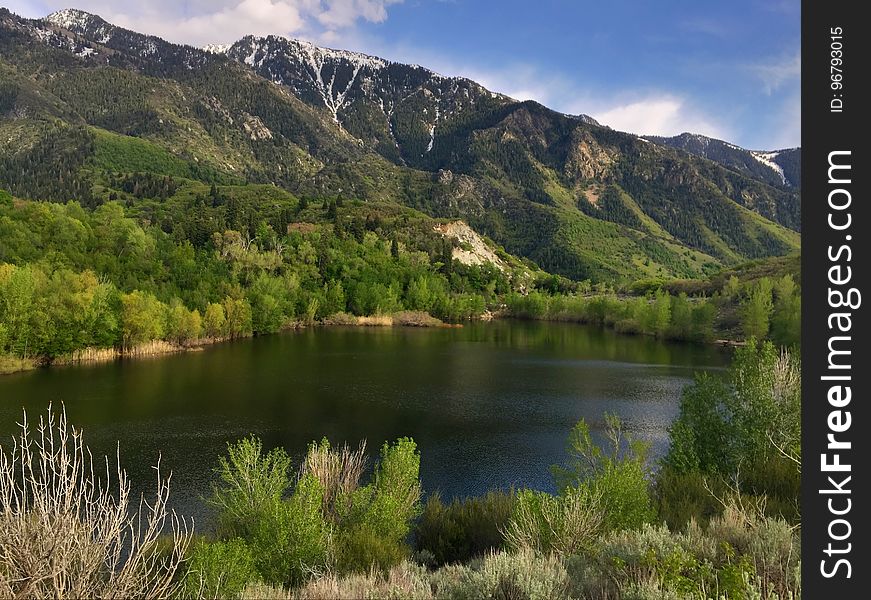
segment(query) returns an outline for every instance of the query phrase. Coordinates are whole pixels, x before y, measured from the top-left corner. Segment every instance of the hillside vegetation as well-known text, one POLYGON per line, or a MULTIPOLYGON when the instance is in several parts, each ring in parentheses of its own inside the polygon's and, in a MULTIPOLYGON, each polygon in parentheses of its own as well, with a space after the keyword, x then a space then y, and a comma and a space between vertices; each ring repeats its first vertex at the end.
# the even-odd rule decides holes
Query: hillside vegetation
POLYGON ((145 173, 221 185, 270 185, 310 201, 336 197, 410 207, 436 218, 462 219, 514 255, 528 258, 544 269, 577 280, 626 283, 641 278, 697 278, 752 259, 786 255, 798 250, 799 203, 796 189, 675 149, 600 126, 591 119, 563 115, 531 102, 518 102, 463 79, 439 76, 425 69, 342 51, 330 51, 284 38, 243 38, 223 56, 124 30, 81 11, 63 11, 45 20, 26 20, 0 8, 0 186, 22 198, 60 202, 76 201, 90 209, 118 198, 129 206, 143 200, 158 201, 173 194, 155 187, 123 188, 127 175, 145 173), (323 85, 330 80, 347 87, 341 102, 323 85), (320 61, 317 73, 309 66, 311 56, 320 61))

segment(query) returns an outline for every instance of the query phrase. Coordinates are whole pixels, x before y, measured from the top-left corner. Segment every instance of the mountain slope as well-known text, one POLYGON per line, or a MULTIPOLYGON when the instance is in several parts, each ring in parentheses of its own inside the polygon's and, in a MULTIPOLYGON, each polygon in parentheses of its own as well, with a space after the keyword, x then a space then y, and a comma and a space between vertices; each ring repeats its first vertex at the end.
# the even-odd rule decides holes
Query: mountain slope
POLYGON ((294 39, 246 37, 228 48, 195 49, 123 29, 82 11, 63 10, 43 20, 24 20, 0 8, 0 140, 0 185, 23 197, 63 201, 74 198, 92 206, 126 193, 118 185, 127 175, 144 172, 223 185, 270 183, 307 198, 340 197, 404 204, 437 217, 462 218, 511 252, 530 258, 546 269, 579 279, 628 280, 641 277, 694 276, 741 260, 790 253, 798 247, 798 192, 696 156, 603 127, 588 117, 563 115, 532 102, 517 102, 465 79, 443 77, 428 70, 350 52, 322 49, 294 39))
POLYGON ((787 188, 800 188, 800 148, 771 151, 753 151, 744 149, 724 141, 696 134, 683 133, 677 136, 670 137, 646 136, 646 139, 662 145, 680 149, 690 153, 716 162, 732 170, 755 177, 774 186, 783 186, 787 188))

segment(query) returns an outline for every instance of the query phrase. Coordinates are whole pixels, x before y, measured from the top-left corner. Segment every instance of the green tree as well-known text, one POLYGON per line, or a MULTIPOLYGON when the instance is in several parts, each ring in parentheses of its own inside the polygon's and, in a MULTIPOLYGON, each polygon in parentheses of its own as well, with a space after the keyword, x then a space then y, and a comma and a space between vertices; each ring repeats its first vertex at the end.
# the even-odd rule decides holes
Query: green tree
POLYGON ((135 291, 121 296, 122 314, 122 339, 124 348, 128 348, 154 340, 162 339, 165 333, 165 322, 166 306, 150 293, 135 291))
POLYGON ((677 296, 671 298, 671 319, 670 336, 677 339, 688 340, 694 338, 693 326, 692 309, 685 293, 681 293, 677 296))
POLYGON ((255 279, 247 293, 251 305, 252 323, 254 333, 273 333, 279 330, 286 320, 286 308, 288 303, 287 291, 281 278, 272 276, 261 272, 255 279))
POLYGON ((238 338, 252 333, 252 313, 250 305, 247 300, 229 296, 222 302, 225 316, 225 335, 230 338, 238 338))
POLYGON ((5 324, 7 343, 14 353, 26 357, 33 351, 35 300, 36 283, 34 277, 33 270, 28 266, 20 268, 7 264, 0 264, 0 323, 5 324))
POLYGON ((770 318, 773 306, 772 301, 772 284, 768 278, 762 278, 755 285, 741 304, 741 321, 744 334, 746 338, 764 339, 769 334, 770 318))
POLYGON ((787 274, 776 281, 774 289, 776 299, 771 320, 771 338, 776 342, 784 346, 799 345, 801 340, 801 297, 797 287, 791 275, 787 274))
POLYGON ((197 310, 189 311, 177 297, 171 300, 166 312, 166 336, 169 340, 179 344, 184 344, 199 339, 202 334, 202 318, 197 310))
POLYGON ((694 384, 685 389, 678 417, 670 429, 671 447, 664 463, 682 472, 698 470, 703 473, 731 475, 742 465, 753 465, 778 455, 783 448, 797 455, 800 449, 801 381, 799 360, 787 351, 779 352, 771 342, 758 343, 751 339, 747 346, 737 349, 727 382, 709 375, 699 376, 694 384))
POLYGON ((291 460, 283 449, 277 448, 264 453, 261 439, 252 436, 227 445, 227 456, 221 456, 215 472, 219 481, 214 484, 209 504, 216 509, 219 523, 222 532, 231 536, 249 536, 258 520, 280 500, 291 485, 290 476, 291 460))
POLYGON ((214 303, 209 303, 206 308, 203 318, 203 329, 206 336, 212 338, 224 337, 225 333, 226 319, 224 311, 224 307, 220 304, 214 303))

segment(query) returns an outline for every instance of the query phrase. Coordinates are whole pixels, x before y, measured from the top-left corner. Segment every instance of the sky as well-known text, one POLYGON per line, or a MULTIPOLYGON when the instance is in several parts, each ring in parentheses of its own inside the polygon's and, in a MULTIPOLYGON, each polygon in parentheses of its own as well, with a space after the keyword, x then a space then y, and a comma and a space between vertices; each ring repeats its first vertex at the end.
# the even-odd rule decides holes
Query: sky
POLYGON ((184 44, 230 43, 247 34, 275 34, 306 39, 322 45, 372 54, 395 61, 419 64, 445 75, 467 77, 519 100, 535 100, 562 113, 591 115, 605 125, 637 134, 674 135, 687 131, 723 139, 749 149, 768 150, 800 146, 800 0, 593 0, 161 0, 134 2, 111 0, 0 0, 0 4, 20 15, 35 18, 68 6, 98 14, 112 23, 184 44))

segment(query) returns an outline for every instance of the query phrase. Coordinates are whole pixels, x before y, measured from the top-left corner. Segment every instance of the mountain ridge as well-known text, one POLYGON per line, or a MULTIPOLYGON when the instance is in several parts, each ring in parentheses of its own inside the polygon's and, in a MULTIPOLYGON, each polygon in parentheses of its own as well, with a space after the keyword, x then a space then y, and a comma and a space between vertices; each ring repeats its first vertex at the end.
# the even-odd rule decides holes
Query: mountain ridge
POLYGON ((711 160, 738 172, 748 173, 774 185, 781 185, 791 188, 800 188, 800 147, 766 150, 750 150, 725 141, 698 134, 685 132, 675 136, 642 136, 650 141, 683 150, 695 155, 711 160))
MULTIPOLYGON (((50 135, 92 139, 95 155, 105 156, 104 144, 133 144, 143 152, 168 152, 161 165, 180 160, 192 166, 180 170, 207 181, 270 183, 307 197, 341 196, 401 203, 440 218, 461 218, 511 251, 565 276, 603 280, 658 276, 692 276, 745 259, 788 253, 798 248, 799 207, 797 191, 690 153, 605 127, 584 115, 564 115, 532 101, 518 102, 467 79, 445 77, 423 68, 351 52, 331 50, 277 36, 242 38, 221 53, 168 42, 115 26, 85 11, 68 10, 55 13, 46 20, 26 20, 0 10, 0 85, 9 89, 5 102, 0 92, 0 133, 7 129, 21 140, 45 137, 48 117, 66 125, 50 135)), ((71 174, 58 183, 55 195, 100 202, 110 174, 95 166, 93 156, 69 156, 71 174)), ((14 164, 34 163, 33 152, 22 141, 0 156, 0 183, 29 194, 14 164)), ((113 169, 131 170, 143 164, 112 161, 113 169)))

